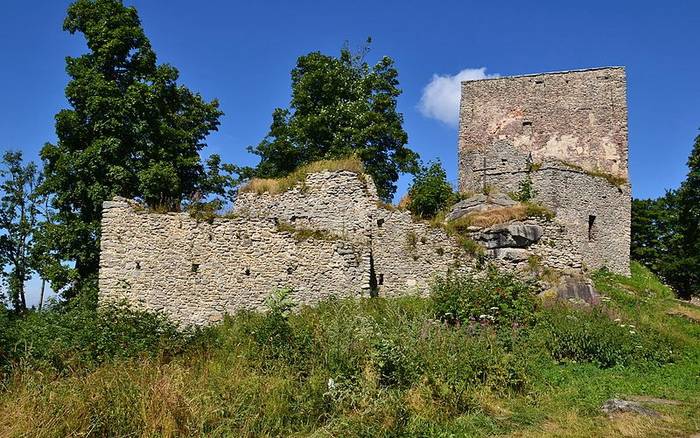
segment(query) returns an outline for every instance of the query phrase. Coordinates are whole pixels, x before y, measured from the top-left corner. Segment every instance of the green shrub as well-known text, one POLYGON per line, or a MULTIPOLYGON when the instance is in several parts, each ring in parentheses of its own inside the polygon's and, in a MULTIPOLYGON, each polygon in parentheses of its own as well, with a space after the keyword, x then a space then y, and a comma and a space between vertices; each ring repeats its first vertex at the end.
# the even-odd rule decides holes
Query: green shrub
POLYGON ((568 308, 564 306, 556 306, 542 311, 534 335, 543 339, 547 349, 554 359, 561 361, 589 362, 603 368, 621 365, 630 365, 634 363, 644 363, 661 364, 673 361, 677 355, 676 349, 671 342, 652 330, 626 324, 619 319, 612 320, 604 311, 597 308, 585 310, 568 308))
POLYGON ((531 284, 519 281, 512 274, 499 272, 490 268, 487 272, 485 277, 478 277, 471 275, 450 275, 437 279, 432 289, 432 300, 436 317, 451 324, 475 322, 486 324, 528 324, 533 321, 536 304, 535 291, 531 284))
POLYGON ((166 352, 174 353, 181 350, 187 341, 187 333, 178 331, 178 327, 161 314, 137 310, 121 304, 102 305, 97 311, 91 306, 79 302, 73 305, 63 306, 58 305, 43 311, 31 312, 25 316, 13 318, 7 325, 0 353, 0 360, 7 366, 18 363, 37 369, 51 369, 61 372, 79 367, 91 368, 111 359, 134 357, 144 355, 154 356, 166 352))
POLYGON ((447 180, 447 176, 439 161, 436 161, 422 167, 415 176, 412 184, 408 191, 408 197, 410 201, 408 208, 414 215, 426 219, 434 217, 440 211, 450 206, 450 204, 456 201, 456 196, 453 191, 451 186, 447 180))

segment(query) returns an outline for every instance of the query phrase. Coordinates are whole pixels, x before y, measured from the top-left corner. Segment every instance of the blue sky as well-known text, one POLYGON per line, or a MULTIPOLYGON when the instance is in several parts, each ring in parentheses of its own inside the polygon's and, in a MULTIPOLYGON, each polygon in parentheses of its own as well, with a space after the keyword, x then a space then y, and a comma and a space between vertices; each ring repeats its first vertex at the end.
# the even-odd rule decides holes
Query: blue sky
MULTIPOLYGON (((479 2, 467 1, 262 1, 254 2, 162 0, 125 0, 138 9, 144 27, 161 62, 171 63, 181 71, 181 82, 209 99, 219 98, 224 115, 219 132, 210 135, 208 153, 220 153, 225 160, 239 164, 255 164, 256 158, 245 151, 246 146, 258 143, 267 132, 273 108, 287 105, 290 91, 290 71, 298 56, 315 50, 336 55, 345 41, 358 48, 369 35, 374 39, 368 61, 387 55, 395 59, 403 92, 398 105, 403 113, 410 146, 426 160, 440 157, 452 180, 456 180, 457 133, 454 125, 423 115, 419 105, 425 88, 436 75, 453 76, 464 70, 480 69, 487 74, 510 75, 611 65, 627 66, 628 83, 630 169, 633 192, 636 197, 654 197, 678 186, 686 174, 685 163, 700 124, 700 1, 599 1, 573 2, 551 1, 524 2, 520 1, 479 2)), ((53 118, 57 111, 67 106, 63 91, 68 80, 64 68, 65 55, 78 55, 86 50, 82 37, 62 32, 62 23, 69 1, 2 0, 0 19, 0 79, 2 89, 0 111, 0 149, 20 149, 33 160, 44 142, 55 141, 53 118)), ((408 178, 401 179, 399 193, 404 192, 408 178)), ((436 102, 446 120, 443 101, 436 102)), ((480 74, 469 70, 463 76, 480 74)))

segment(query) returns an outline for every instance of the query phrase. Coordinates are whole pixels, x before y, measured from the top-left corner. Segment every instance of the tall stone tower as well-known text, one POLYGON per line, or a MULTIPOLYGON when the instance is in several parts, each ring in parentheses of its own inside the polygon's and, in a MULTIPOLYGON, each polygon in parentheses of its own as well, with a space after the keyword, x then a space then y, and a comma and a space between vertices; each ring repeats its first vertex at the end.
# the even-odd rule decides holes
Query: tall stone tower
POLYGON ((463 82, 460 110, 459 143, 459 186, 462 191, 480 192, 488 187, 505 192, 516 193, 526 186, 532 188, 533 200, 552 209, 569 234, 586 266, 591 269, 605 267, 622 274, 629 274, 630 221, 631 191, 628 179, 627 111, 625 70, 621 66, 498 78, 463 82))

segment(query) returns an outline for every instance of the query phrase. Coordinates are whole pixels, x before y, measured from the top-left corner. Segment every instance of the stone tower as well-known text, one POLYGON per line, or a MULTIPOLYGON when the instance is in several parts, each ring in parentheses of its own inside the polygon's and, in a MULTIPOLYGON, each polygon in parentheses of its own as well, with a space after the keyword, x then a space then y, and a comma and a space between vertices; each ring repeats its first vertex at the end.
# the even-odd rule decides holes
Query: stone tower
POLYGON ((580 253, 586 267, 593 269, 607 267, 618 273, 629 275, 630 220, 631 189, 628 180, 627 110, 625 70, 621 66, 498 78, 463 82, 460 110, 459 143, 459 187, 462 192, 480 192, 490 188, 509 193, 517 193, 525 186, 532 188, 533 200, 554 210, 558 222, 564 224, 575 246, 572 250, 580 253))

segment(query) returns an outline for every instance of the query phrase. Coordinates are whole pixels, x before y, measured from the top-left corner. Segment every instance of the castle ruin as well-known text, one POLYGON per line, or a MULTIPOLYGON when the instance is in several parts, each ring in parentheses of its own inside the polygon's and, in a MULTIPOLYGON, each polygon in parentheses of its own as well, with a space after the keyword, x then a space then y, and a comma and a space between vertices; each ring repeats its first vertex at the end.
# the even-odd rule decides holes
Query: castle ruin
POLYGON ((497 78, 463 82, 460 109, 459 144, 459 187, 461 191, 480 192, 491 188, 507 193, 516 192, 527 184, 534 200, 554 210, 558 222, 564 224, 573 243, 572 251, 579 253, 585 266, 591 269, 606 267, 620 274, 629 275, 631 192, 628 176, 627 113, 625 70, 620 67, 602 68, 497 78))
POLYGON ((183 325, 212 323, 240 309, 263 309, 265 300, 274 289, 291 288, 293 300, 301 304, 313 304, 327 297, 399 296, 409 294, 426 295, 435 276, 453 272, 471 272, 490 262, 499 268, 527 273, 533 258, 544 267, 559 272, 580 272, 605 266, 623 275, 629 272, 630 187, 627 181, 627 143, 624 69, 610 68, 463 82, 459 138, 460 190, 479 193, 457 205, 448 218, 486 209, 506 209, 518 204, 507 196, 530 184, 533 201, 552 209, 554 217, 533 216, 514 218, 494 225, 468 226, 466 235, 457 236, 446 227, 414 219, 409 212, 381 204, 370 176, 347 170, 321 171, 307 174, 300 182, 280 193, 241 191, 230 214, 204 220, 185 213, 153 213, 135 201, 119 198, 103 203, 99 284, 100 302, 124 300, 143 309, 161 311, 183 325))

